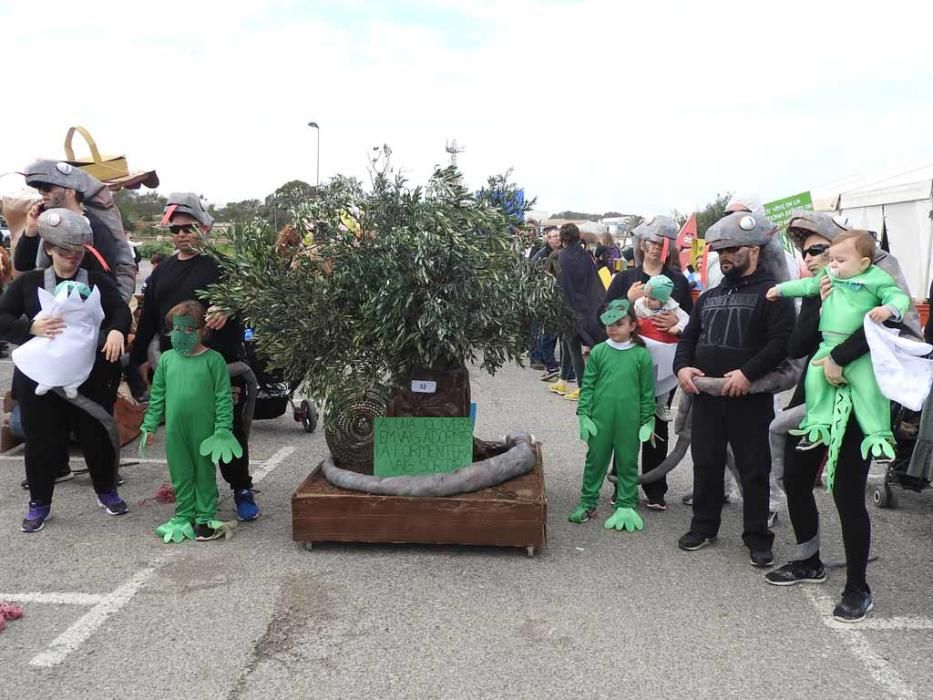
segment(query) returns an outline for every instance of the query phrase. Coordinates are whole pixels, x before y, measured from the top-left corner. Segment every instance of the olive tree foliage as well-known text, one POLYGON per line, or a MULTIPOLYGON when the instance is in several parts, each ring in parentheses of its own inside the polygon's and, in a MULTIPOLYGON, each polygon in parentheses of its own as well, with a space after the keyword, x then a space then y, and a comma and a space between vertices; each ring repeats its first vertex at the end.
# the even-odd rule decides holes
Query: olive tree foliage
MULTIPOLYGON (((319 399, 346 392, 364 392, 376 385, 398 386, 413 367, 449 368, 476 361, 491 374, 526 351, 533 324, 556 330, 566 322, 566 308, 555 280, 523 256, 510 231, 515 214, 491 203, 511 198, 469 193, 454 167, 438 168, 425 186, 413 187, 389 165, 388 148, 373 156, 369 189, 352 179, 337 176, 293 208, 291 218, 303 243, 283 253, 271 246, 268 223, 258 220, 233 232, 233 253, 221 259, 224 281, 210 290, 213 302, 237 311, 254 331, 259 351, 273 367, 283 369, 292 380, 304 382, 307 393, 319 399)), ((489 186, 514 187, 492 177, 489 186)))

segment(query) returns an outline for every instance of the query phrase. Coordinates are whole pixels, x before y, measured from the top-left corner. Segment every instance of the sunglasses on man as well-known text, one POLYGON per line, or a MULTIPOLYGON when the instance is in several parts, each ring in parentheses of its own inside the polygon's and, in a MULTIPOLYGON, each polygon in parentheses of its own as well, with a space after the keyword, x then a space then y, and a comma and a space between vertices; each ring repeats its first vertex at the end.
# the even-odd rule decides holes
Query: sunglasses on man
POLYGON ((803 249, 802 253, 804 257, 810 256, 811 257, 818 257, 824 254, 828 249, 830 247, 829 244, 815 244, 804 250, 803 249))
POLYGON ((33 187, 41 193, 48 193, 54 190, 57 186, 52 184, 44 183, 36 183, 33 187))
POLYGON ((186 224, 184 225, 170 225, 169 229, 172 235, 175 235, 183 233, 190 234, 194 234, 198 232, 197 226, 193 224, 186 224))

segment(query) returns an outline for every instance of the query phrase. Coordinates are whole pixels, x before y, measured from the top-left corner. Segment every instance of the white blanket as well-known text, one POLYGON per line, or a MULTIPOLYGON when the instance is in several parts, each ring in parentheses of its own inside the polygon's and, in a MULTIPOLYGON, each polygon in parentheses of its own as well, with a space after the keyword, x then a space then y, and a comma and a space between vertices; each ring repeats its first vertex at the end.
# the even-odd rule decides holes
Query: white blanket
POLYGON ((96 358, 100 325, 104 318, 99 291, 95 286, 87 300, 83 300, 77 290, 62 289, 54 296, 41 287, 38 291, 41 310, 35 318, 60 316, 65 324, 62 332, 53 338, 35 337, 13 351, 12 358, 15 365, 21 372, 38 384, 36 394, 43 394, 53 387, 65 387, 69 396, 75 395, 76 389, 89 377, 96 358))
POLYGON ((642 336, 653 362, 655 375, 655 396, 664 396, 677 386, 677 379, 673 372, 673 361, 677 346, 677 343, 664 343, 642 336))
POLYGON ((933 360, 923 357, 933 351, 932 345, 900 337, 898 330, 889 328, 873 321, 866 315, 864 325, 875 376, 882 393, 887 398, 915 411, 920 411, 929 393, 933 380, 933 360))

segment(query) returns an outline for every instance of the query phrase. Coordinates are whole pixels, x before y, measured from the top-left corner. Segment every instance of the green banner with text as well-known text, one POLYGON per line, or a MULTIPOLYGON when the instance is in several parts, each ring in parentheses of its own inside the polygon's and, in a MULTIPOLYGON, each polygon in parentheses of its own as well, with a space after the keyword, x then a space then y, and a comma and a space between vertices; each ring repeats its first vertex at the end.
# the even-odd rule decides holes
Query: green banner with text
POLYGON ((448 418, 401 417, 397 418, 376 418, 375 423, 375 465, 374 472, 376 476, 407 476, 450 472, 473 462, 473 429, 470 417, 448 418))

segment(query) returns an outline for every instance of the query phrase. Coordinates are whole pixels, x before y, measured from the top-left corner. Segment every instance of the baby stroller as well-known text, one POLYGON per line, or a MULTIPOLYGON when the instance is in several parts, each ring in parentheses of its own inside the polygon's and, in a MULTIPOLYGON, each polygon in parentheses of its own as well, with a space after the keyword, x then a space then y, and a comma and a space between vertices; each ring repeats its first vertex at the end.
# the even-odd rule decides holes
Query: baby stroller
POLYGON ((266 361, 257 354, 255 343, 248 331, 244 344, 246 349, 247 363, 254 373, 257 383, 257 392, 253 416, 253 420, 265 420, 277 418, 283 415, 291 405, 294 420, 302 424, 306 433, 313 433, 318 422, 318 410, 314 403, 304 398, 296 405, 293 397, 299 382, 290 381, 285 372, 269 370, 266 361))
POLYGON ((921 422, 921 413, 903 407, 892 402, 892 431, 896 440, 895 459, 887 466, 883 479, 879 482, 869 485, 869 493, 873 504, 880 508, 897 508, 897 495, 895 488, 917 492, 921 492, 930 486, 930 480, 909 474, 908 472, 918 439, 921 422))

